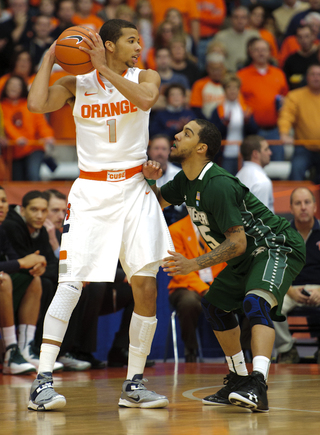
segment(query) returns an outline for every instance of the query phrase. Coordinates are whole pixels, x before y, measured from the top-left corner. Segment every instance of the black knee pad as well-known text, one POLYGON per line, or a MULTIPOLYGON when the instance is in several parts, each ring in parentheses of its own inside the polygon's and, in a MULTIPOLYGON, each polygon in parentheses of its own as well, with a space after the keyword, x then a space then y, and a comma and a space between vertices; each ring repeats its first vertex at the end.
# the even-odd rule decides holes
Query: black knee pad
POLYGON ((274 329, 274 326, 270 314, 271 307, 269 303, 263 298, 255 294, 251 293, 245 296, 245 298, 243 303, 243 307, 245 314, 249 321, 251 328, 255 325, 264 325, 274 329))
POLYGON ((230 330, 236 328, 238 324, 237 320, 233 312, 227 312, 221 309, 216 307, 211 304, 203 297, 201 301, 202 308, 205 315, 206 319, 211 325, 213 330, 217 331, 221 331, 230 330))

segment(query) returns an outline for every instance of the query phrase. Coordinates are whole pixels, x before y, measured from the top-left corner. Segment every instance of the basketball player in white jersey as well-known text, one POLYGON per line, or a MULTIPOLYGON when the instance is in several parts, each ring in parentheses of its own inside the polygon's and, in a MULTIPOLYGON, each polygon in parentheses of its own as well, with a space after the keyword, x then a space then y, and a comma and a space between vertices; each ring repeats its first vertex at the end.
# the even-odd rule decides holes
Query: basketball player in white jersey
POLYGON ((159 166, 147 162, 148 129, 149 113, 159 94, 160 77, 156 71, 135 69, 141 50, 137 29, 132 23, 121 20, 110 20, 101 27, 100 34, 90 34, 92 41, 87 41, 91 49, 83 49, 89 53, 95 70, 85 75, 63 77, 49 88, 50 73, 55 62, 55 42, 46 54, 29 93, 28 106, 32 112, 45 113, 57 110, 67 102, 73 109, 77 135, 77 147, 80 175, 71 188, 68 200, 68 209, 64 224, 60 254, 59 283, 56 294, 46 314, 38 375, 31 388, 28 409, 43 411, 60 408, 66 404, 65 398, 53 389, 52 370, 72 312, 80 296, 83 282, 90 281, 103 282, 114 281, 118 257, 131 285, 135 302, 129 333, 130 341, 127 379, 123 385, 119 405, 126 407, 155 408, 167 406, 167 397, 146 389, 142 381, 145 362, 150 350, 157 323, 156 314, 156 275, 162 259, 173 245, 159 205, 146 179, 153 178, 155 173, 161 176, 159 166))

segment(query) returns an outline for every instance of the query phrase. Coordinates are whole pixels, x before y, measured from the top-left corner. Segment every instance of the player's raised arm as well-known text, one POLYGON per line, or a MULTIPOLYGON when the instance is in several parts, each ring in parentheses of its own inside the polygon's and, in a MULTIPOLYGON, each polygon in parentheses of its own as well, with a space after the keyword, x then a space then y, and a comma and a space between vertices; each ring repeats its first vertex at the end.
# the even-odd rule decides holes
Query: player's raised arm
POLYGON ((49 82, 52 69, 55 62, 55 43, 53 43, 45 55, 40 68, 32 84, 28 97, 28 108, 31 112, 38 113, 45 113, 55 111, 64 106, 67 101, 74 97, 75 93, 75 84, 76 78, 72 76, 64 77, 56 82, 52 87, 49 87, 49 82))
POLYGON ((141 52, 141 47, 139 43, 139 36, 137 31, 133 29, 123 29, 123 35, 116 44, 107 40, 104 47, 100 35, 96 33, 90 33, 91 40, 86 41, 90 48, 90 50, 84 47, 78 47, 90 55, 93 66, 108 80, 117 88, 119 92, 123 95, 136 106, 142 110, 147 111, 153 106, 159 97, 160 77, 156 71, 152 70, 141 70, 139 77, 139 83, 135 83, 126 79, 121 75, 127 67, 134 67, 137 62, 141 52), (121 61, 115 58, 114 53, 119 47, 126 49, 126 54, 121 61), (105 49, 105 58, 102 50, 103 46, 105 49))

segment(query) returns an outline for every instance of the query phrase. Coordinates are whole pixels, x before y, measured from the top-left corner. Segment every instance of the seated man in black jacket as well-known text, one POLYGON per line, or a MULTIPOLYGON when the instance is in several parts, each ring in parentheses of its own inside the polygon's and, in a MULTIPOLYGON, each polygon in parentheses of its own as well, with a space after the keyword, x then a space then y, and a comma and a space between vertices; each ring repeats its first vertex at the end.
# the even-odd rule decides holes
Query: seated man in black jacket
MULTIPOLYGON (((56 289, 58 273, 58 259, 56 258, 49 242, 48 234, 43 224, 48 212, 48 204, 47 197, 43 192, 37 191, 29 191, 22 199, 22 206, 16 205, 10 205, 8 214, 2 225, 14 249, 20 258, 37 251, 46 259, 47 264, 45 272, 41 275, 42 291, 40 310, 37 325, 35 339, 35 347, 37 348, 41 342, 43 322, 46 311, 54 295, 56 289)), ((34 354, 33 348, 28 344, 28 348, 30 353, 34 354)))
POLYGON ((5 348, 3 367, 3 373, 17 375, 36 371, 33 359, 29 354, 26 344, 32 341, 34 338, 40 306, 40 302, 42 291, 40 276, 45 272, 46 264, 46 259, 36 251, 21 258, 16 253, 6 235, 5 231, 1 225, 6 217, 8 210, 8 204, 6 194, 3 188, 0 185, 0 304, 0 321, 1 333, 5 348), (18 341, 16 335, 15 316, 18 324, 18 341))

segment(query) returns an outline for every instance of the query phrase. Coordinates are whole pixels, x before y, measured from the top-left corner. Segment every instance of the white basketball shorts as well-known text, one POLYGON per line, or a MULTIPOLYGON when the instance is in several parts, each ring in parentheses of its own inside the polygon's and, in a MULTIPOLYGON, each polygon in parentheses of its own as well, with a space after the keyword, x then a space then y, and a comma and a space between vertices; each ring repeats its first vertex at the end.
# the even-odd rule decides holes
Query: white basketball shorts
POLYGON ((118 259, 119 259, 130 283, 132 276, 149 264, 156 263, 160 266, 163 258, 167 256, 168 249, 175 250, 161 209, 155 195, 144 178, 142 173, 138 173, 131 178, 117 182, 77 179, 72 186, 68 199, 68 211, 64 223, 61 246, 59 270, 59 282, 73 281, 114 282, 118 259))

